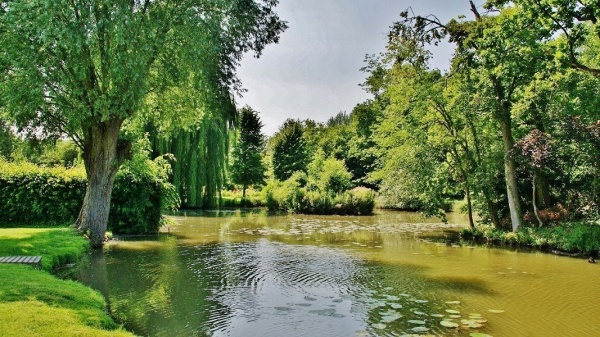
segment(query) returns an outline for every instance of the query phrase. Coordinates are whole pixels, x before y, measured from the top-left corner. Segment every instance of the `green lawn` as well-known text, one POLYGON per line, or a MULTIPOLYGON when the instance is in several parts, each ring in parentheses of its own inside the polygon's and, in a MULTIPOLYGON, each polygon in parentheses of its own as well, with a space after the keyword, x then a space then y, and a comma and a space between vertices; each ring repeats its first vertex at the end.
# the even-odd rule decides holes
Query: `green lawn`
POLYGON ((42 255, 42 270, 37 270, 30 266, 20 265, 0 264, 0 336, 134 336, 122 329, 107 315, 105 301, 101 294, 77 282, 59 279, 47 272, 62 264, 74 261, 88 250, 88 241, 70 229, 0 229, 0 256, 15 255, 42 255))

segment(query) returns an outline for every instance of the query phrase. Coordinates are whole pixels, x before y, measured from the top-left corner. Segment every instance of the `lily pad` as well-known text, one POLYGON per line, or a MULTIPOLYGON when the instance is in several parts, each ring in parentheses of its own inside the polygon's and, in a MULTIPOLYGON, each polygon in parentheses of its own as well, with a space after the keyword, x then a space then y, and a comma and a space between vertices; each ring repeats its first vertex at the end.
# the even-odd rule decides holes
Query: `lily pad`
POLYGON ((444 303, 449 304, 460 304, 460 301, 447 301, 444 303))
POLYGON ((413 324, 424 325, 426 322, 422 320, 409 320, 408 322, 413 324))
POLYGON ((395 303, 391 303, 390 306, 395 309, 401 309, 403 306, 401 304, 395 303))
POLYGON ((476 332, 469 334, 470 337, 494 337, 488 334, 476 332))
POLYGON ((380 329, 381 330, 386 328, 387 326, 386 324, 376 323, 377 324, 372 324, 371 326, 376 329, 380 329))
POLYGON ((429 329, 425 327, 419 326, 417 327, 415 327, 411 329, 410 330, 414 332, 424 332, 429 331, 429 329))
POLYGON ((402 315, 398 314, 392 314, 394 315, 390 315, 382 316, 381 321, 381 322, 388 323, 392 322, 402 317, 402 315))
POLYGON ((413 311, 414 314, 422 316, 428 315, 426 313, 419 311, 413 311))
POLYGON ((456 310, 450 309, 446 309, 445 311, 451 314, 460 314, 460 312, 456 310))
POLYGON ((414 300, 415 303, 420 303, 420 304, 424 303, 428 303, 430 301, 426 300, 414 300))
POLYGON ((489 309, 488 312, 497 314, 502 313, 506 312, 504 310, 494 309, 489 309))
POLYGON ((454 315, 449 315, 450 318, 460 318, 463 316, 459 315, 456 315, 452 314, 454 315))
POLYGON ((398 301, 399 299, 399 297, 392 295, 385 295, 385 298, 389 300, 390 301, 398 301))
POLYGON ((440 320, 440 324, 445 327, 451 328, 455 328, 459 326, 457 323, 446 320, 442 320, 441 322, 440 320))
POLYGON ((440 314, 430 314, 430 316, 440 318, 444 317, 444 315, 440 314))

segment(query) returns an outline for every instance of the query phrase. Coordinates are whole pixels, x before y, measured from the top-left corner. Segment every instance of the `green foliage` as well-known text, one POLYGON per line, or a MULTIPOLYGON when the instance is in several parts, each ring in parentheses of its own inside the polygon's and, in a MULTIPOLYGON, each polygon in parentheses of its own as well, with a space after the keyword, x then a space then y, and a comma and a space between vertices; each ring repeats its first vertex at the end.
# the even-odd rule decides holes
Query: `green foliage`
MULTIPOLYGON (((222 147, 224 125, 231 121, 232 92, 242 90, 235 70, 244 54, 253 51, 258 57, 266 45, 278 41, 279 34, 288 27, 274 12, 277 0, 221 0, 217 1, 193 0, 174 3, 161 1, 99 1, 87 2, 33 0, 3 2, 0 7, 0 104, 12 123, 34 135, 69 136, 83 151, 83 158, 89 180, 81 226, 90 229, 94 247, 99 247, 108 222, 113 179, 121 163, 127 156, 127 146, 119 146, 119 135, 124 122, 162 122, 165 129, 174 132, 203 123, 212 124, 206 131, 207 163, 207 176, 224 177, 227 149, 222 147)), ((216 184, 204 184, 205 193, 213 200, 224 180, 215 178, 216 184)), ((193 204, 201 188, 193 184, 189 197, 193 204)), ((191 158, 191 166, 199 162, 191 158)))
POLYGON ((469 239, 514 245, 529 246, 544 249, 557 250, 572 253, 578 253, 584 255, 592 255, 597 256, 600 252, 600 225, 596 223, 573 222, 554 227, 542 228, 525 227, 516 233, 512 232, 506 232, 489 225, 481 225, 477 226, 473 229, 466 229, 461 233, 464 238, 469 239))
POLYGON ((304 131, 303 123, 298 120, 287 119, 275 136, 271 139, 272 159, 273 169, 275 178, 281 181, 287 180, 297 171, 306 172, 309 156, 306 140, 303 135, 304 131))
POLYGON ((346 169, 343 162, 332 157, 326 159, 323 151, 318 151, 308 167, 308 174, 298 171, 293 174, 289 179, 282 182, 276 181, 271 182, 265 189, 267 206, 270 211, 281 211, 308 214, 368 215, 372 213, 375 203, 375 192, 366 188, 357 188, 351 191, 351 175, 346 169))
POLYGON ((246 197, 243 196, 241 191, 236 190, 230 191, 222 191, 221 196, 221 202, 220 207, 225 208, 255 207, 261 207, 266 205, 265 194, 259 191, 252 189, 246 190, 246 197))
MULTIPOLYGON (((83 169, 79 167, 68 169, 63 167, 49 168, 41 168, 29 163, 10 163, 0 160, 0 193, 5 197, 0 205, 0 221, 4 226, 29 225, 55 226, 73 223, 77 218, 85 192, 86 181, 83 169)), ((153 162, 137 156, 117 176, 110 217, 110 230, 116 233, 152 233, 158 230, 161 220, 161 212, 177 207, 177 197, 172 186, 165 181, 168 170, 168 164, 163 158, 153 162)))
POLYGON ((262 124, 257 112, 248 107, 243 107, 240 112, 239 133, 239 138, 232 152, 232 162, 230 170, 231 179, 234 184, 242 185, 243 195, 245 198, 245 193, 248 186, 261 185, 265 183, 264 178, 266 169, 262 160, 262 154, 265 142, 264 137, 261 133, 262 124))

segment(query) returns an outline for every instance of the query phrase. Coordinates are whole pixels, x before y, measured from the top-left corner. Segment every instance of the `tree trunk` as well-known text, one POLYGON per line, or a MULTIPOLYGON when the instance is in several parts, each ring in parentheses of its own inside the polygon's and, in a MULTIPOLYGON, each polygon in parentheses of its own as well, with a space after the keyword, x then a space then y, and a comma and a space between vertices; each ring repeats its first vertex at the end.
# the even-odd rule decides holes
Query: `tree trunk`
POLYGON ((247 188, 245 184, 243 186, 243 196, 241 197, 245 198, 246 196, 246 188, 247 188))
POLYGON ((537 204, 536 195, 536 180, 537 176, 538 175, 534 174, 532 183, 533 187, 532 199, 534 214, 539 224, 540 229, 542 227, 543 227, 544 224, 539 215, 537 204))
POLYGON ((470 193, 470 189, 468 184, 466 180, 465 182, 465 191, 467 200, 468 216, 470 228, 474 229, 475 228, 474 224, 472 207, 472 203, 470 193))
POLYGON ((499 112, 499 118, 498 118, 502 132, 504 147, 505 178, 512 229, 515 233, 521 226, 521 211, 516 173, 516 164, 512 154, 513 147, 514 143, 512 135, 510 112, 510 108, 503 104, 499 112))
POLYGON ((90 231, 90 240, 92 248, 98 248, 102 247, 109 216, 111 196, 115 177, 120 163, 121 151, 118 147, 118 136, 122 122, 120 119, 113 119, 95 124, 85 130, 83 157, 88 181, 83 207, 80 213, 81 221, 80 228, 90 231))

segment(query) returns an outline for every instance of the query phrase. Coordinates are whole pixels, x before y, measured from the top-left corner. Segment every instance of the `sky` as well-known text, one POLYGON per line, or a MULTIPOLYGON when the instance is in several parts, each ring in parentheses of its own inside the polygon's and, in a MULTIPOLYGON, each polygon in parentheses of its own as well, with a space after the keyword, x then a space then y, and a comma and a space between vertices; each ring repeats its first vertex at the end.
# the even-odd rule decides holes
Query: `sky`
MULTIPOLYGON (((445 22, 462 14, 471 17, 468 0, 280 0, 276 10, 282 20, 287 21, 289 28, 280 36, 280 43, 267 46, 258 60, 251 53, 244 56, 237 74, 247 92, 236 99, 238 106, 248 105, 258 112, 264 126, 262 132, 270 137, 287 118, 312 119, 318 122, 325 122, 340 111, 351 112, 354 106, 371 97, 359 86, 368 75, 360 71, 366 54, 377 54, 385 50, 387 32, 393 23, 400 20, 399 13, 410 7, 416 15, 434 14, 445 22)), ((452 53, 452 46, 443 45, 434 51, 433 67, 447 69, 452 53)), ((475 5, 482 5, 484 0, 476 0, 475 5)))

